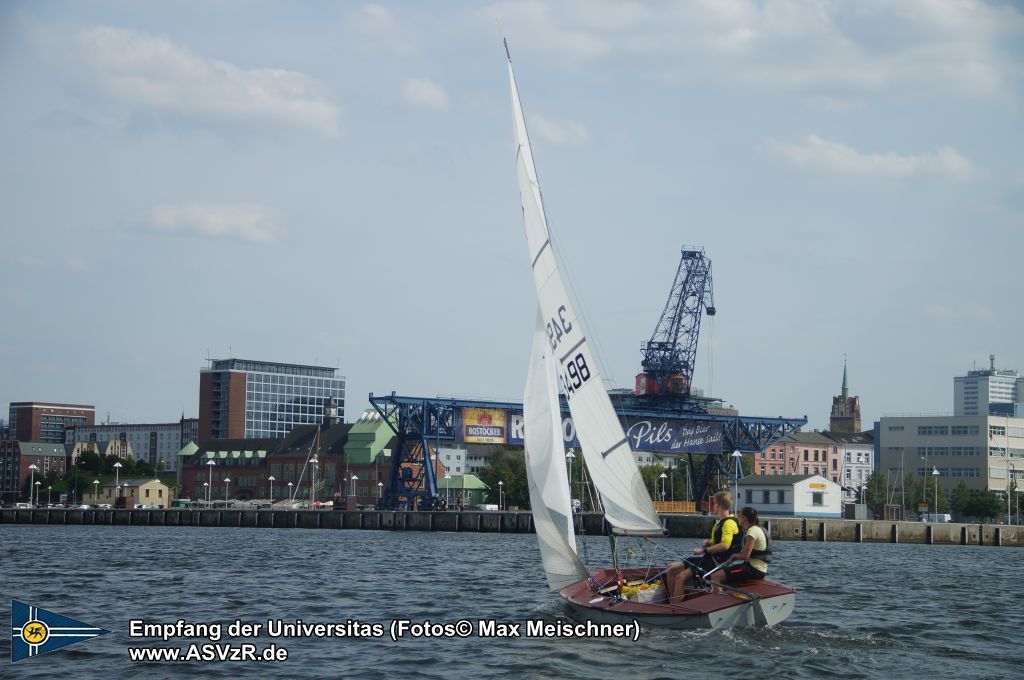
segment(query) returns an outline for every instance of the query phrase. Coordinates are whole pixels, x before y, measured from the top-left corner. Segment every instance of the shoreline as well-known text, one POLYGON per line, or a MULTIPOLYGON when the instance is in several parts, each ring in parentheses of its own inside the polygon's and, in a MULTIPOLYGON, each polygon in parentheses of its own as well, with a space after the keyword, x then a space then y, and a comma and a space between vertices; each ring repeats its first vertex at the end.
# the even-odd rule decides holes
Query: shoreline
MULTIPOLYGON (((291 510, 177 509, 138 510, 114 509, 24 509, 2 508, 0 512, 0 525, 167 526, 380 530, 497 533, 534 533, 532 513, 491 511, 437 512, 363 510, 330 511, 326 510, 291 510)), ((890 543, 1024 547, 1024 527, 967 523, 933 523, 881 520, 856 520, 786 517, 764 517, 762 523, 773 540, 890 543)), ((703 538, 709 534, 714 519, 709 516, 662 514, 667 538, 703 538)), ((582 513, 573 516, 577 534, 607 535, 608 528, 600 513, 582 513)))

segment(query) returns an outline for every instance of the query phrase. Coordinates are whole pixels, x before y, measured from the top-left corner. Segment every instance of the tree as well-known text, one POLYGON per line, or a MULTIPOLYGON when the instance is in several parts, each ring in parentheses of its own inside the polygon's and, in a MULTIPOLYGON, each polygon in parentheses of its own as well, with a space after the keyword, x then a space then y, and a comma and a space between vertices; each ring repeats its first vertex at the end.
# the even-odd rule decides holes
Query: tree
POLYGON ((491 455, 487 465, 480 473, 480 478, 489 488, 487 494, 488 501, 497 504, 499 500, 499 481, 504 482, 501 486, 503 490, 503 499, 506 506, 517 506, 523 508, 529 508, 529 492, 527 482, 524 455, 522 451, 499 448, 491 455))
POLYGON ((970 499, 965 512, 967 516, 975 517, 983 520, 988 519, 994 519, 1004 511, 1005 507, 1005 502, 994 492, 987 490, 971 490, 970 499))
POLYGON ((885 478, 877 472, 872 472, 865 482, 865 502, 870 508, 875 508, 888 502, 888 493, 887 484, 885 478))
POLYGON ((961 480, 951 496, 950 503, 950 508, 958 519, 966 515, 971 501, 971 495, 965 482, 961 480))
POLYGON ((661 500, 661 482, 660 477, 666 470, 662 465, 658 464, 639 465, 639 470, 645 485, 652 499, 661 500))
POLYGON ((136 475, 150 477, 155 474, 153 466, 148 463, 148 461, 142 460, 134 461, 134 471, 136 475))
POLYGON ((94 475, 98 475, 102 473, 103 461, 99 455, 91 448, 80 453, 78 457, 78 465, 81 471, 87 473, 94 475))

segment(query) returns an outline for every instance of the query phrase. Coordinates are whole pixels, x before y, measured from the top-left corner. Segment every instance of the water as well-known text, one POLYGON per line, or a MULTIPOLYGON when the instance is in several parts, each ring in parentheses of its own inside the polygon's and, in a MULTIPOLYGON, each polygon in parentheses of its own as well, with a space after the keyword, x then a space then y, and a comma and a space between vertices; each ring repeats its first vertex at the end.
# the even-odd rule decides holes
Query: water
MULTIPOLYGON (((168 527, 0 526, 1 601, 17 599, 114 631, 109 635, 13 665, 0 659, 0 678, 312 677, 355 678, 421 677, 426 678, 675 678, 697 674, 775 678, 1022 678, 1024 611, 1018 596, 1024 572, 1024 549, 910 545, 778 542, 771 575, 799 590, 795 613, 777 629, 685 632, 645 629, 638 642, 618 639, 417 639, 260 638, 260 647, 274 642, 288 649, 289 660, 278 665, 227 662, 147 663, 130 661, 126 648, 147 643, 183 647, 196 640, 173 639, 170 643, 128 638, 129 618, 158 622, 264 622, 272 617, 316 623, 343 623, 348 619, 388 625, 395 618, 444 622, 488 618, 509 622, 563 617, 568 613, 557 596, 546 592, 534 536, 400 532, 168 527)), ((693 540, 677 539, 661 542, 668 550, 687 551, 693 540)), ((588 538, 593 555, 606 546, 606 538, 588 538)), ((10 639, 3 635, 0 654, 9 659, 10 639)))

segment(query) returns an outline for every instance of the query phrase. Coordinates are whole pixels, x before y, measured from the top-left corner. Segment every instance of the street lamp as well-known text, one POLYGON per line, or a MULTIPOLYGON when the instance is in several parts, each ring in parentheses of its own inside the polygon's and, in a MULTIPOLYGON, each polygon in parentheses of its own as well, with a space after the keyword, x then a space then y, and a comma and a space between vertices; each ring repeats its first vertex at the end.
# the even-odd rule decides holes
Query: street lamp
POLYGON ((115 505, 115 509, 117 507, 116 504, 116 499, 121 497, 121 487, 120 485, 116 485, 115 505))
POLYGON ((35 487, 34 472, 39 469, 35 463, 29 466, 31 476, 29 489, 30 493, 30 497, 29 499, 30 505, 34 505, 32 498, 33 490, 35 487))
POLYGON ((124 466, 118 461, 112 466, 115 470, 115 486, 119 487, 119 471, 124 466))
POLYGON ((378 499, 382 499, 382 495, 383 483, 379 481, 378 481, 377 485, 378 489, 378 499))
POLYGON ((355 488, 355 482, 358 481, 358 477, 354 474, 350 476, 351 488, 351 496, 355 496, 356 495, 355 488))
POLYGON ((734 503, 738 505, 739 503, 739 472, 741 464, 742 453, 737 449, 731 454, 734 462, 735 489, 734 496, 734 503))
POLYGON ((862 484, 860 487, 861 497, 860 501, 862 506, 865 502, 864 497, 865 495, 866 487, 867 486, 862 484))
POLYGON ((662 501, 665 502, 666 492, 666 487, 668 476, 664 471, 659 477, 662 481, 662 489, 661 493, 662 501))
POLYGON ((39 493, 41 482, 39 481, 34 481, 35 493, 35 501, 33 507, 37 506, 39 503, 39 493))
POLYGON ((310 460, 312 468, 312 476, 310 500, 311 504, 315 505, 316 500, 315 496, 316 492, 317 476, 317 470, 318 460, 315 454, 310 460))
POLYGON ((503 507, 503 481, 499 480, 498 484, 499 488, 499 511, 501 511, 503 507))
POLYGON ((224 480, 225 484, 225 501, 227 501, 229 496, 229 490, 230 478, 226 477, 225 478, 224 480))
POLYGON ((933 467, 932 475, 934 482, 934 494, 933 503, 935 507, 932 513, 933 517, 932 518, 934 522, 934 516, 938 509, 938 495, 937 489, 938 479, 940 474, 936 467, 933 467))
POLYGON ((51 506, 51 497, 52 485, 48 485, 48 499, 47 506, 51 506))
POLYGON ((1010 513, 1010 480, 1014 478, 1014 464, 1010 462, 1010 448, 1008 444, 1007 451, 1007 523, 1009 524, 1013 517, 1010 513))
POLYGON ((209 506, 210 503, 210 486, 208 482, 203 482, 203 486, 205 490, 206 501, 209 506))
POLYGON ((209 475, 208 486, 208 495, 207 500, 208 504, 211 501, 210 494, 212 491, 212 468, 215 464, 215 461, 211 459, 207 461, 206 465, 208 466, 209 475))
POLYGON ((94 487, 94 504, 98 505, 98 488, 99 480, 95 480, 93 481, 94 487))
POLYGON ((572 484, 571 473, 572 463, 575 457, 574 448, 569 448, 566 453, 565 457, 567 461, 567 472, 569 483, 569 489, 570 501, 571 503, 573 492, 572 488, 572 484))
POLYGON ((289 492, 289 499, 292 503, 294 501, 293 488, 293 482, 288 482, 289 492))
POLYGON ((267 478, 270 483, 270 496, 271 506, 273 503, 273 482, 275 481, 275 477, 271 475, 267 478))
POLYGON ((444 478, 446 481, 446 507, 450 505, 450 482, 451 476, 447 470, 444 478))

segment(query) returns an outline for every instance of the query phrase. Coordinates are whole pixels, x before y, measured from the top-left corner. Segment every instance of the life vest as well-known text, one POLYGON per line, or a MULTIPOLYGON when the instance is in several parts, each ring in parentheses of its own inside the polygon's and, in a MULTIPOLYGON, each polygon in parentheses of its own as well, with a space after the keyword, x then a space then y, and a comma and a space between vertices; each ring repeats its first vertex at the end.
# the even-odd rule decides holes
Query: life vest
POLYGON ((772 562, 772 540, 769 534, 762 528, 766 541, 766 546, 764 550, 751 549, 750 558, 760 560, 766 563, 772 562))
POLYGON ((742 543, 743 535, 739 530, 739 525, 735 516, 730 514, 724 518, 719 519, 713 526, 711 541, 710 545, 716 545, 722 542, 723 531, 725 522, 731 519, 737 525, 737 531, 733 534, 732 541, 726 555, 742 551, 742 543))

